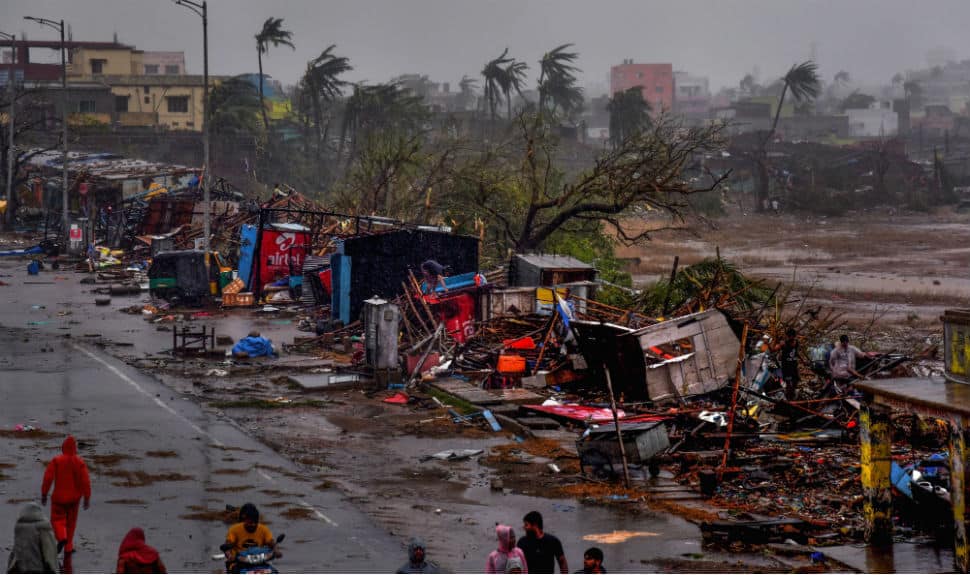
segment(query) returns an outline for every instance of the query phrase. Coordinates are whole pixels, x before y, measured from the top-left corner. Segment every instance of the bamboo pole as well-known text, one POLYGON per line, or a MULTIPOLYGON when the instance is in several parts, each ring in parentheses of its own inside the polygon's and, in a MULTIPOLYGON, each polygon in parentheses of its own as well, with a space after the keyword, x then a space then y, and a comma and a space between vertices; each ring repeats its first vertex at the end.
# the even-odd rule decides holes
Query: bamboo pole
POLYGON ((628 490, 630 487, 630 478, 625 448, 620 427, 617 408, 611 380, 609 368, 604 363, 603 365, 606 381, 609 394, 613 419, 616 430, 622 462, 624 477, 624 484, 628 490))
POLYGON ((727 464, 730 448, 731 436, 733 432, 733 426, 734 422, 743 364, 745 355, 747 334, 749 325, 745 323, 742 330, 737 362, 735 379, 732 392, 732 398, 728 420, 728 424, 721 466, 719 470, 719 478, 727 464))

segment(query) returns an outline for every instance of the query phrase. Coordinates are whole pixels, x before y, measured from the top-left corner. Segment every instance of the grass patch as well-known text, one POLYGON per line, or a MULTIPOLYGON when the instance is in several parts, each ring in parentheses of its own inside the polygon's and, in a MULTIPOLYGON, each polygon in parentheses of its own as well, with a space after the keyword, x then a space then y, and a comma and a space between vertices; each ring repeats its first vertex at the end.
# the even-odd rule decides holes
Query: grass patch
POLYGON ((474 413, 480 411, 475 405, 430 386, 426 386, 424 391, 432 397, 436 398, 444 404, 454 407, 458 411, 462 414, 474 413))
POLYGON ((324 481, 315 486, 314 485, 314 489, 322 491, 331 489, 335 487, 334 483, 328 480, 324 480, 324 481))
POLYGON ((274 501, 266 504, 261 504, 262 507, 277 508, 286 507, 292 503, 285 501, 274 501))
POLYGON ((162 451, 147 451, 145 454, 146 456, 156 458, 173 458, 178 456, 177 452, 170 450, 164 450, 162 451))
POLYGON ((0 462, 0 469, 11 469, 16 467, 16 465, 11 463, 6 463, 0 462))
POLYGON ((198 506, 188 506, 192 513, 183 514, 179 516, 182 519, 198 521, 216 522, 220 522, 227 525, 230 525, 236 522, 238 518, 238 511, 220 510, 213 510, 202 508, 198 506))
POLYGON ((310 519, 314 518, 314 513, 312 509, 301 507, 291 507, 280 513, 281 516, 287 519, 293 520, 302 519, 310 519))
POLYGON ((109 504, 126 505, 144 505, 148 502, 140 499, 136 499, 124 498, 120 499, 109 500, 105 502, 109 504))
POLYGON ((124 460, 132 459, 131 456, 123 454, 110 454, 102 455, 96 454, 85 457, 86 460, 89 461, 98 466, 102 466, 109 467, 117 465, 124 460))
POLYGON ((2 472, 0 472, 0 481, 4 481, 13 479, 13 477, 2 472))
POLYGON ((220 493, 232 493, 244 491, 248 490, 253 489, 253 486, 247 485, 238 485, 234 486, 229 486, 213 487, 205 489, 207 492, 220 493))
POLYGON ((284 492, 279 490, 271 489, 264 489, 259 492, 272 497, 299 497, 302 495, 297 493, 284 492))
POLYGON ((50 439, 62 436, 60 434, 37 429, 29 431, 5 430, 0 430, 0 437, 18 439, 50 439))
POLYGON ((104 475, 120 478, 123 481, 113 482, 112 485, 123 487, 141 487, 150 485, 160 482, 169 482, 186 481, 195 480, 192 476, 185 475, 178 473, 172 473, 150 474, 140 470, 134 471, 111 469, 103 472, 104 475))
POLYGON ((210 407, 222 409, 230 409, 234 408, 243 409, 276 409, 287 408, 310 407, 319 408, 326 407, 329 402, 321 400, 301 400, 288 402, 286 403, 254 398, 250 398, 242 400, 218 401, 208 402, 210 407))
POLYGON ((213 474, 220 475, 231 475, 244 474, 249 472, 249 469, 222 468, 211 471, 213 474))
POLYGON ((13 505, 32 502, 36 500, 32 498, 11 498, 6 501, 7 504, 11 504, 13 505))
POLYGON ((214 444, 209 444, 208 447, 225 451, 235 451, 249 453, 259 453, 259 451, 254 449, 229 446, 214 444))

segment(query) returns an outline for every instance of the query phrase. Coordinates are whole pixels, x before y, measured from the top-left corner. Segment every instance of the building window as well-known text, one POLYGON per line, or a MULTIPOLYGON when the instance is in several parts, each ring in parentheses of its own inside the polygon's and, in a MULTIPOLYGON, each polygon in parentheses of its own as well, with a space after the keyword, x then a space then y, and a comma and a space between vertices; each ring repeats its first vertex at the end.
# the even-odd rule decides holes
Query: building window
POLYGON ((128 106, 129 96, 115 96, 115 112, 128 112, 128 106))
POLYGON ((168 75, 178 75, 179 73, 179 66, 177 65, 166 65, 165 68, 165 73, 168 75))
POLYGON ((641 72, 637 72, 636 75, 637 79, 642 79, 643 77, 643 73, 641 72))
POLYGON ((655 92, 659 94, 661 94, 664 92, 664 88, 661 86, 656 86, 655 88, 655 92))
POLYGON ((93 100, 82 100, 78 102, 78 112, 83 114, 96 112, 96 102, 93 100))
POLYGON ((155 75, 159 73, 159 66, 156 64, 146 64, 144 67, 144 73, 147 75, 155 75))
POLYGON ((172 97, 167 97, 167 109, 169 113, 188 113, 188 104, 189 96, 174 96, 172 97))
POLYGON ((145 94, 149 94, 150 90, 149 86, 144 86, 143 89, 143 93, 145 94))
POLYGON ((104 65, 105 65, 107 61, 103 59, 91 59, 90 61, 92 74, 98 75, 99 74, 103 74, 104 65))
POLYGON ((150 104, 151 102, 150 97, 148 96, 144 96, 144 104, 150 104))

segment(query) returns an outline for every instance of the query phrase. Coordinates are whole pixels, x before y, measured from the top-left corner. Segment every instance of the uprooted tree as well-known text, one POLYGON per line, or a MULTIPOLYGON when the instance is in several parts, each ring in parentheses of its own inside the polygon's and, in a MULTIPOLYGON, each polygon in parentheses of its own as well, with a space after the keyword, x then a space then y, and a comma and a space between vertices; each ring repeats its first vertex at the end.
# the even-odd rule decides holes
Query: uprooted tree
POLYGON ((633 217, 654 211, 681 218, 688 210, 687 197, 691 194, 715 190, 729 174, 713 174, 703 169, 703 156, 724 148, 726 136, 725 126, 719 123, 689 128, 670 118, 660 118, 650 128, 633 133, 614 148, 603 153, 586 166, 570 165, 570 155, 554 135, 548 116, 541 112, 520 114, 517 119, 517 130, 511 139, 488 150, 462 166, 451 179, 456 191, 452 196, 454 210, 484 219, 507 247, 522 252, 539 249, 555 234, 572 226, 611 226, 619 240, 625 243, 634 243, 648 238, 648 232, 636 231, 629 225, 633 217))

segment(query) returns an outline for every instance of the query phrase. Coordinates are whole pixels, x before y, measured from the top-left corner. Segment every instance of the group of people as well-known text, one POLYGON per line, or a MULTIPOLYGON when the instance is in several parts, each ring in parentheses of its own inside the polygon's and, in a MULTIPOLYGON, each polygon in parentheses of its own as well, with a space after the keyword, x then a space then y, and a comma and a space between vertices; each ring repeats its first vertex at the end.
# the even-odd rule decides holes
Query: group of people
MULTIPOLYGON (((70 435, 62 443, 62 453, 51 460, 45 470, 41 490, 41 504, 30 502, 22 507, 14 529, 14 544, 8 558, 7 573, 57 573, 60 569, 58 558, 63 551, 63 571, 69 572, 70 559, 75 550, 74 537, 80 508, 89 509, 92 488, 87 465, 78 453, 76 439, 70 435), (44 516, 43 507, 47 505, 50 493, 50 520, 44 516)), ((236 557, 243 550, 255 546, 275 548, 276 541, 268 528, 259 522, 259 513, 255 505, 248 503, 239 508, 239 522, 230 527, 221 550, 225 553, 227 570, 236 571, 236 557)), ((166 568, 157 550, 146 543, 145 532, 136 526, 126 534, 119 548, 116 566, 116 573, 167 573, 166 568)))
MULTIPOLYGON (((857 360, 865 358, 866 354, 857 347, 850 344, 848 335, 842 333, 837 344, 828 344, 831 348, 828 352, 824 362, 834 383, 842 389, 846 389, 853 381, 865 378, 856 368, 857 360)), ((785 339, 769 348, 777 354, 781 379, 784 385, 786 398, 790 401, 795 400, 797 388, 800 382, 799 366, 800 348, 797 332, 789 327, 786 331, 785 339)))
MULTIPOLYGON (((497 548, 488 555, 484 569, 484 573, 554 573, 557 563, 560 573, 569 573, 568 564, 561 541, 553 535, 544 531, 543 516, 537 511, 532 511, 523 516, 523 528, 525 535, 517 540, 512 526, 502 524, 496 525, 495 530, 498 543, 497 548)), ((397 573, 439 573, 438 567, 427 559, 424 543, 414 538, 408 548, 409 557, 408 562, 398 569, 397 573)), ((603 551, 595 546, 584 551, 583 568, 575 573, 607 573, 603 565, 604 557, 603 551)))

